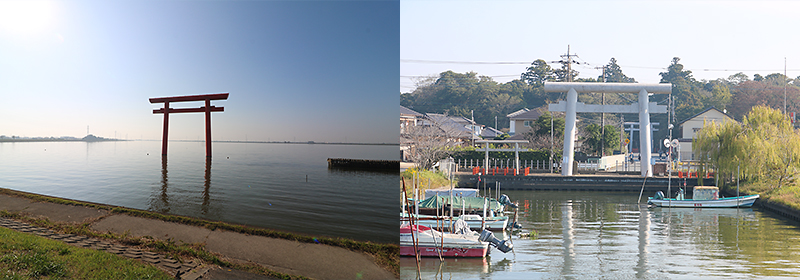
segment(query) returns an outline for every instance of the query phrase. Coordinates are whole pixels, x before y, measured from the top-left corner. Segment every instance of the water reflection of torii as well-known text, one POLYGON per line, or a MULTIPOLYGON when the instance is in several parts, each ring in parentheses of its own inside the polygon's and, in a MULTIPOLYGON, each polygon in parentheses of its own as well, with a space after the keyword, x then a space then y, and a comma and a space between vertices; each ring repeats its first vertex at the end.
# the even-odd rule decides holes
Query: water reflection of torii
MULTIPOLYGON (((167 213, 170 211, 169 202, 169 196, 167 192, 169 184, 168 179, 167 156, 162 157, 162 167, 161 172, 162 176, 161 181, 160 205, 150 205, 150 209, 159 212, 167 213)), ((204 188, 202 195, 201 213, 204 215, 208 214, 210 203, 211 168, 211 157, 206 158, 204 181, 204 188)))

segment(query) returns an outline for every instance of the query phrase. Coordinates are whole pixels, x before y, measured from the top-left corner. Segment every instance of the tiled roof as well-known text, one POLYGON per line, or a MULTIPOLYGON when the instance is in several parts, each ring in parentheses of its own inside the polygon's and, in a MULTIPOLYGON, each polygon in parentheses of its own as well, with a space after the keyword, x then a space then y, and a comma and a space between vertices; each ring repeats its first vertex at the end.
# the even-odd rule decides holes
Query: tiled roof
POLYGON ((542 107, 541 107, 521 113, 514 116, 510 117, 511 120, 535 120, 539 118, 544 112, 546 110, 542 107))
POLYGON ((508 118, 511 118, 520 114, 530 111, 530 109, 526 108, 524 108, 514 112, 507 115, 508 118))
POLYGON ((405 115, 418 117, 422 117, 424 115, 401 105, 400 108, 400 116, 405 115))
POLYGON ((707 112, 713 109, 719 112, 733 120, 735 120, 733 117, 724 112, 719 110, 712 106, 695 115, 692 116, 678 123, 678 126, 680 126, 684 123, 707 112))

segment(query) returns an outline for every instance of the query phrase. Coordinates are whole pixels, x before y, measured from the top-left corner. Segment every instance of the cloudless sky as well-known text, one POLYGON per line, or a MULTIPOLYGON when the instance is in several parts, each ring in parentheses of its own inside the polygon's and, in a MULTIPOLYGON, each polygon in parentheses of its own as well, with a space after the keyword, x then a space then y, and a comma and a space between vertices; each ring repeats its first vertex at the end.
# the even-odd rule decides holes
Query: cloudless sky
POLYGON ((596 78, 602 74, 599 68, 607 64, 613 56, 624 73, 642 83, 659 83, 659 72, 665 72, 674 57, 680 57, 680 63, 698 79, 712 80, 743 72, 752 79, 754 74, 783 73, 785 57, 790 79, 800 75, 800 37, 797 32, 800 24, 800 1, 522 1, 426 1, 404 0, 401 4, 400 93, 413 92, 416 79, 450 70, 460 73, 472 71, 500 82, 507 82, 518 78, 535 59, 543 59, 553 67, 561 67, 557 63, 570 45, 572 54, 578 54, 577 61, 588 64, 572 66, 580 73, 578 77, 596 78), (497 62, 517 62, 523 64, 490 64, 497 62), (437 61, 453 61, 459 63, 441 63, 437 61), (481 64, 463 62, 491 62, 481 64))
MULTIPOLYGON (((151 113, 163 104, 150 104, 148 98, 156 97, 230 92, 227 101, 212 101, 212 105, 226 107, 224 112, 212 113, 212 136, 213 140, 330 141, 397 143, 397 79, 399 72, 399 1, 0 1, 0 136, 85 136, 88 125, 91 134, 104 137, 161 139, 163 115, 151 113)), ((200 113, 170 115, 170 139, 204 140, 204 116, 200 113)), ((201 107, 201 102, 171 104, 172 108, 201 107)))

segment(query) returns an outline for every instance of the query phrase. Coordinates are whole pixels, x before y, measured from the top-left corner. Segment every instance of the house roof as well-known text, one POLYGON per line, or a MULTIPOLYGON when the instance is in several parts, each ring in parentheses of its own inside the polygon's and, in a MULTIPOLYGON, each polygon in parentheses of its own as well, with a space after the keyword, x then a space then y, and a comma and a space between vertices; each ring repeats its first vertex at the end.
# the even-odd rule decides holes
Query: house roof
POLYGON ((503 134, 503 132, 491 127, 485 127, 481 132, 481 137, 496 137, 503 134))
POLYGON ((522 112, 521 113, 522 110, 517 111, 508 115, 507 116, 512 120, 535 120, 537 119, 547 111, 547 110, 546 106, 542 106, 534 109, 529 109, 525 108, 526 111, 522 112))
POLYGON ((507 115, 508 118, 511 118, 520 114, 530 111, 531 110, 527 108, 523 108, 523 109, 518 110, 507 115))
POLYGON ((419 113, 401 105, 400 106, 400 115, 403 116, 403 115, 410 116, 421 117, 424 115, 420 113, 419 113))
POLYGON ((448 116, 443 114, 429 113, 424 114, 431 120, 436 123, 441 124, 447 123, 448 122, 452 122, 460 124, 468 125, 469 124, 475 124, 474 122, 469 119, 463 117, 457 116, 448 116))
POLYGON ((472 124, 476 124, 470 120, 462 117, 447 116, 443 114, 430 113, 426 113, 425 116, 433 123, 437 125, 442 129, 450 132, 455 134, 455 136, 463 138, 467 137, 471 137, 472 133, 471 129, 467 127, 472 124))
POLYGON ((719 110, 712 106, 712 107, 707 108, 701 112, 686 119, 678 123, 678 126, 680 126, 684 124, 684 123, 697 117, 711 110, 715 110, 733 120, 735 120, 733 117, 724 112, 719 110))

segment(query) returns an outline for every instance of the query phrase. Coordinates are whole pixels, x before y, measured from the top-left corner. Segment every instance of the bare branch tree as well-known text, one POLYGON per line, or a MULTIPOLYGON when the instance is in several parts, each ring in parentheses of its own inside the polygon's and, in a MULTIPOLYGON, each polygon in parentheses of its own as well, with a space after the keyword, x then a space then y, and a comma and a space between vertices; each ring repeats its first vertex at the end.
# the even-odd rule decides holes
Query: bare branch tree
POLYGON ((402 141, 409 144, 412 156, 411 157, 420 169, 431 169, 435 163, 442 159, 446 158, 449 154, 450 147, 461 145, 462 141, 458 137, 458 132, 454 127, 443 125, 421 125, 407 128, 406 133, 401 135, 402 141))

